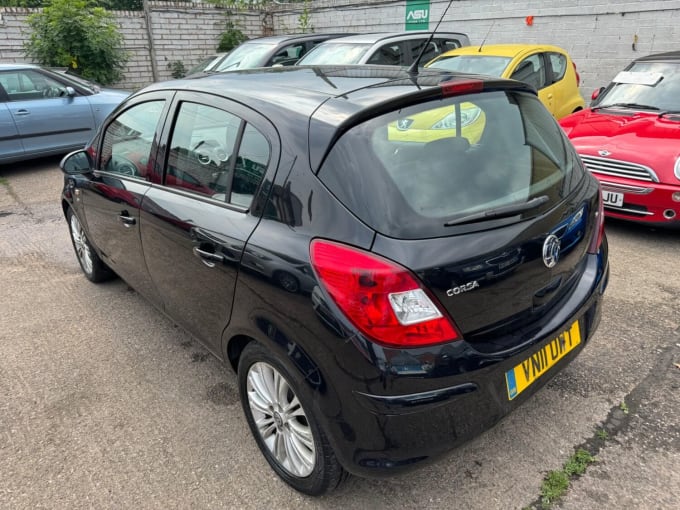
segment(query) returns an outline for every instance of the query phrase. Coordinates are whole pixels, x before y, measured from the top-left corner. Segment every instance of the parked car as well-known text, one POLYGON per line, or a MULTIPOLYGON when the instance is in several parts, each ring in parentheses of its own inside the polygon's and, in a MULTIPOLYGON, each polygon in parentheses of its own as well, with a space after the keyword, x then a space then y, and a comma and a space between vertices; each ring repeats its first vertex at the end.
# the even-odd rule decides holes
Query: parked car
POLYGON ((252 39, 244 42, 212 65, 208 72, 219 72, 260 67, 281 66, 291 66, 300 58, 317 45, 329 39, 351 35, 347 33, 310 33, 265 37, 252 39))
POLYGON ((250 70, 152 85, 132 96, 111 115, 88 148, 65 157, 62 205, 77 257, 85 276, 95 283, 118 274, 236 371, 244 413, 257 444, 274 471, 296 490, 316 495, 336 487, 347 472, 368 477, 403 472, 438 456, 487 429, 524 402, 582 351, 598 325, 608 274, 608 259, 598 182, 585 169, 562 130, 527 85, 514 81, 425 70, 418 75, 387 66, 319 67, 250 70), (466 103, 481 109, 487 121, 475 147, 458 133, 418 146, 388 139, 388 126, 397 119, 447 106, 459 110, 466 103), (278 267, 296 276, 299 287, 275 278, 278 267))
POLYGON ((91 82, 29 64, 0 64, 0 164, 65 153, 85 146, 107 115, 124 99, 128 96, 130 92, 101 88, 91 82))
POLYGON ((372 64, 402 66, 410 66, 417 58, 426 43, 428 44, 421 59, 423 63, 447 51, 470 44, 467 34, 452 32, 437 32, 432 40, 428 43, 431 32, 421 31, 409 31, 411 32, 361 34, 327 41, 319 45, 298 61, 297 65, 335 65, 372 64))
POLYGON ((560 119, 585 107, 585 103, 579 91, 580 78, 575 65, 566 51, 556 46, 527 44, 502 44, 496 45, 470 46, 450 51, 443 54, 427 64, 426 67, 469 73, 489 75, 513 79, 527 83, 537 89, 539 98, 556 119, 560 119))
POLYGON ((646 56, 635 60, 616 76, 607 87, 595 91, 591 107, 561 120, 561 125, 570 138, 586 166, 601 182, 606 214, 611 217, 661 226, 680 226, 680 109, 680 51, 646 56))
POLYGON ((222 52, 215 54, 209 55, 200 60, 199 62, 188 70, 186 74, 187 76, 197 74, 197 73, 208 72, 214 69, 215 66, 221 62, 228 53, 226 52, 222 52))

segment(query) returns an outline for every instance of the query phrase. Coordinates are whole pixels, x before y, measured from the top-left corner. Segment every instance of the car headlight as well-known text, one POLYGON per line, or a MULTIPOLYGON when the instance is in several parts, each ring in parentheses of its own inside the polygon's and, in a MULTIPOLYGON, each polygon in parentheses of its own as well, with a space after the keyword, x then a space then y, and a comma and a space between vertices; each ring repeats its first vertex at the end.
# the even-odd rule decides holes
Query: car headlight
MULTIPOLYGON (((481 111, 478 107, 461 108, 461 127, 464 127, 472 123, 479 118, 481 111)), ((433 125, 431 129, 435 130, 444 129, 456 129, 456 115, 454 111, 433 125)))
POLYGON ((677 179, 680 180, 680 158, 679 156, 676 160, 674 168, 674 173, 677 179))

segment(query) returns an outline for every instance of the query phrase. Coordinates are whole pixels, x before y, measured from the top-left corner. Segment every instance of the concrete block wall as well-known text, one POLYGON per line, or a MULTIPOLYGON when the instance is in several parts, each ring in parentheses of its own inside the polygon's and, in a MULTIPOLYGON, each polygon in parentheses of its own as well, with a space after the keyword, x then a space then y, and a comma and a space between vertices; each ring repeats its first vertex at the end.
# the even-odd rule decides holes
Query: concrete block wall
MULTIPOLYGON (((439 29, 468 33, 472 44, 480 44, 484 39, 488 43, 540 43, 557 45, 567 50, 577 65, 581 78, 581 90, 587 102, 594 89, 606 84, 631 60, 651 53, 680 50, 680 0, 571 0, 567 2, 563 0, 454 0, 439 29), (526 24, 526 16, 533 16, 533 25, 526 24)), ((404 31, 405 1, 316 0, 308 5, 312 25, 315 32, 342 30, 350 32, 385 31, 404 31)), ((297 25, 303 3, 279 5, 272 12, 274 30, 278 33, 288 27, 297 25)), ((434 29, 449 0, 430 0, 430 29, 434 29)))
MULTIPOLYGON (((569 0, 454 0, 439 30, 461 31, 468 34, 472 44, 514 42, 555 44, 568 50, 576 63, 582 79, 581 89, 587 100, 594 89, 609 82, 614 75, 633 59, 650 53, 680 49, 680 0, 569 0), (526 24, 526 16, 533 16, 533 25, 526 24)), ((191 3, 150 2, 150 19, 156 58, 156 68, 159 80, 170 78, 169 63, 180 60, 188 69, 204 56, 214 52, 229 12, 211 4, 191 3)), ((351 32, 404 31, 405 0, 315 0, 306 5, 314 32, 338 31, 351 32)), ((125 47, 130 54, 124 80, 116 87, 135 89, 154 81, 152 71, 147 23, 143 12, 120 11, 114 13, 125 39, 125 47)), ((300 18, 306 4, 297 3, 269 4, 267 13, 256 7, 232 13, 229 17, 249 37, 300 32, 300 18)), ((33 10, 21 8, 0 8, 0 62, 26 62, 23 52, 23 41, 26 34, 26 18, 33 10)), ((430 0, 430 28, 434 29, 449 0, 430 0)))

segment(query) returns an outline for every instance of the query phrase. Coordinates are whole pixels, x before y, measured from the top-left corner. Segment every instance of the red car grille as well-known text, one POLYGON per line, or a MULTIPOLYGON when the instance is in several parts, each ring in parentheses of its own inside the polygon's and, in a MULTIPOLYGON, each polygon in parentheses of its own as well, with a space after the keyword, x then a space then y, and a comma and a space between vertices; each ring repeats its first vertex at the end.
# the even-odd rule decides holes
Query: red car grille
POLYGON ((659 182, 658 178, 652 169, 648 167, 634 163, 606 158, 584 155, 579 155, 588 170, 593 173, 627 178, 650 182, 659 182))

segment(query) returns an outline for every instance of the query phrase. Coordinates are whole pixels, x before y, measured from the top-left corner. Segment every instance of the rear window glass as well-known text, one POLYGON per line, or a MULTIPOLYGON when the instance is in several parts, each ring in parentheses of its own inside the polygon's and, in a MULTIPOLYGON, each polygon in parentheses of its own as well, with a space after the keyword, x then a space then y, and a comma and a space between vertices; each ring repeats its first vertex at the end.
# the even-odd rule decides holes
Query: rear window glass
POLYGON ((335 42, 320 44, 308 52, 303 58, 298 61, 298 65, 349 65, 359 63, 364 54, 371 48, 371 44, 353 43, 340 43, 335 42))
POLYGON ((524 203, 533 198, 546 196, 550 199, 530 215, 550 209, 571 191, 585 174, 576 154, 558 125, 535 96, 523 93, 488 92, 422 104, 374 118, 353 128, 341 137, 331 150, 319 172, 319 177, 339 199, 365 222, 385 235, 412 239, 445 235, 453 229, 443 224, 469 215, 495 208, 524 203))

